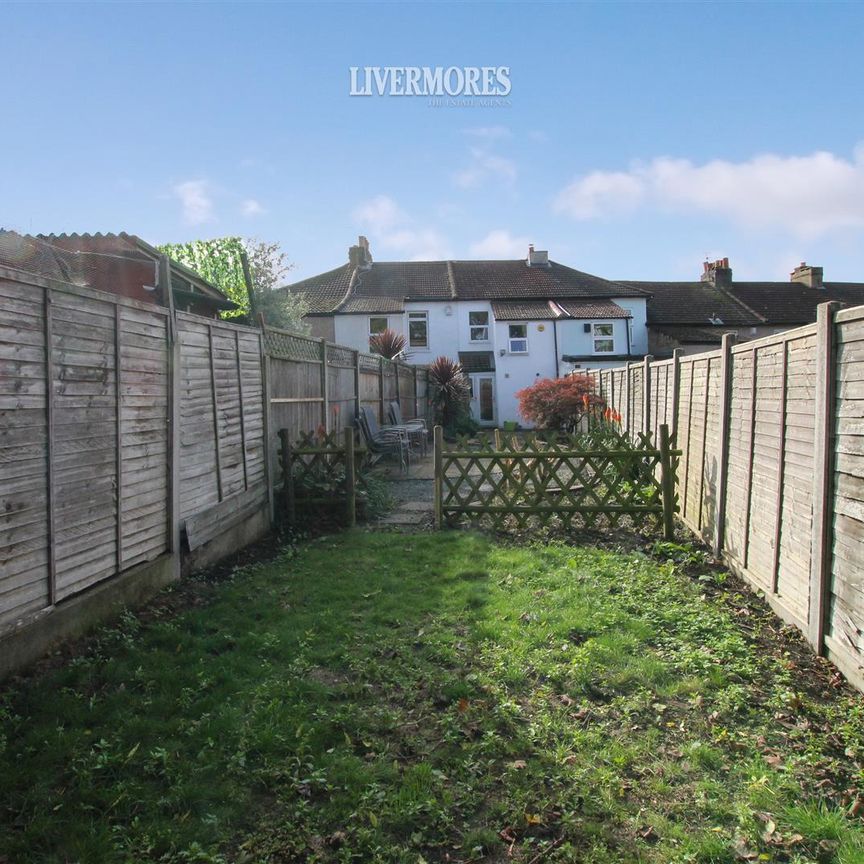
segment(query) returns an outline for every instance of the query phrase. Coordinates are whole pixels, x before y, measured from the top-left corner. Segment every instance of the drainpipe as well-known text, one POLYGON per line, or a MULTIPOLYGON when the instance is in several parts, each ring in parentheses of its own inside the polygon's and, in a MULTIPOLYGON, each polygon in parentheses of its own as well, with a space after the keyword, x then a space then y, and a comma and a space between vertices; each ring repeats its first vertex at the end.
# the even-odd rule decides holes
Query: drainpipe
POLYGON ((630 317, 625 320, 625 326, 627 337, 627 352, 628 358, 631 354, 631 350, 630 327, 630 317))
POLYGON ((557 327, 557 319, 553 319, 554 351, 555 349, 555 363, 556 379, 560 377, 559 368, 559 352, 558 348, 557 327))

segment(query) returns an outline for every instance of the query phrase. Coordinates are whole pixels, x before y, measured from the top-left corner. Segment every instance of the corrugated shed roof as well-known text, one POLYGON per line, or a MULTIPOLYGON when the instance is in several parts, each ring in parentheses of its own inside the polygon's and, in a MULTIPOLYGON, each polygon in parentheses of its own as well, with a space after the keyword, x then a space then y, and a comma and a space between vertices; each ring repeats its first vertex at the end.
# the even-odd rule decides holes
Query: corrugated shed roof
POLYGON ((656 331, 682 344, 720 344, 725 333, 737 333, 737 330, 719 326, 702 328, 684 325, 680 326, 671 325, 667 326, 655 326, 656 331))

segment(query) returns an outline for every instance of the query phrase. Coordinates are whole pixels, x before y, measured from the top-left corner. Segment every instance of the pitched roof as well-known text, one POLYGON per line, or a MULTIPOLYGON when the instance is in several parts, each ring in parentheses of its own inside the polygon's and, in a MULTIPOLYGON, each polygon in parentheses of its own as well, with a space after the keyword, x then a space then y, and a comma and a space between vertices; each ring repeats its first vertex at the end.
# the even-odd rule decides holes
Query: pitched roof
POLYGON ((375 262, 368 266, 354 269, 350 264, 284 287, 306 298, 312 314, 401 311, 403 302, 462 300, 544 300, 562 298, 573 300, 621 297, 648 297, 647 293, 639 288, 609 281, 551 261, 549 266, 528 266, 524 260, 498 261, 449 261, 375 262), (390 302, 372 302, 386 297, 390 302))
POLYGON ((590 301, 563 299, 555 302, 562 309, 566 316, 575 319, 616 319, 633 317, 630 312, 612 301, 590 301))
POLYGON ((459 362, 466 373, 481 372, 490 372, 495 370, 494 352, 490 351, 462 351, 458 352, 459 362))
POLYGON ((713 320, 729 326, 755 326, 764 323, 760 317, 740 301, 708 282, 687 282, 629 281, 625 284, 642 288, 653 295, 647 304, 647 324, 669 324, 710 325, 713 320))
POLYGON ((548 267, 538 266, 529 267, 524 260, 506 260, 502 261, 452 261, 456 293, 458 299, 580 298, 645 297, 648 293, 639 288, 603 279, 551 261, 548 267))
POLYGON ((492 301, 491 305, 494 318, 499 321, 523 321, 552 320, 562 317, 561 311, 552 301, 540 300, 531 300, 521 301, 515 300, 513 301, 492 301))
POLYGON ((809 323, 816 320, 816 309, 819 304, 833 300, 852 306, 864 304, 864 283, 848 283, 826 282, 823 288, 817 288, 796 282, 733 282, 727 290, 732 296, 752 309, 768 324, 792 325, 809 323))
POLYGON ((332 312, 346 297, 352 274, 352 268, 348 263, 328 272, 311 277, 288 287, 291 291, 300 295, 307 302, 311 314, 332 312))

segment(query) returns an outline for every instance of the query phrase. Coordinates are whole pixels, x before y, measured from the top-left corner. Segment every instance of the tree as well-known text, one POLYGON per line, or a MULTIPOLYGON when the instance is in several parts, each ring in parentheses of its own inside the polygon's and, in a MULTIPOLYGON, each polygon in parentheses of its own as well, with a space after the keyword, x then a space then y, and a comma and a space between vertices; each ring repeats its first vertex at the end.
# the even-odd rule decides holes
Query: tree
POLYGON ((563 378, 551 379, 541 379, 532 385, 517 392, 520 414, 529 422, 542 429, 574 431, 584 415, 596 416, 598 411, 602 411, 603 400, 594 394, 594 380, 588 375, 573 374, 563 378))
POLYGON ((440 423, 449 434, 473 431, 474 425, 470 417, 469 403, 470 399, 470 382, 460 364, 444 356, 439 356, 428 366, 428 377, 430 388, 430 400, 435 410, 436 422, 440 423))
POLYGON ((238 305, 238 309, 224 313, 226 318, 244 318, 250 322, 260 311, 271 326, 302 332, 308 329, 302 319, 309 309, 301 297, 280 288, 292 266, 278 244, 232 236, 177 244, 164 244, 158 249, 174 260, 192 269, 219 288, 238 305), (250 299, 244 267, 244 255, 247 261, 253 289, 250 299))

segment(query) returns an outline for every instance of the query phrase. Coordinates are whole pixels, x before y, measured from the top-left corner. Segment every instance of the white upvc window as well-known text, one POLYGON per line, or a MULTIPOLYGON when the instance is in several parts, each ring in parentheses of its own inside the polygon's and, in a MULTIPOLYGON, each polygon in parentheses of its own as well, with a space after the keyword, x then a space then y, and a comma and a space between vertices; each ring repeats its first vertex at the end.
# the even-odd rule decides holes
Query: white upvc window
POLYGON ((489 340, 489 311, 469 311, 470 342, 485 342, 489 340))
POLYGON ((369 334, 370 348, 372 338, 388 329, 388 318, 386 317, 373 316, 369 318, 369 334))
POLYGON ((528 353, 528 340, 527 338, 528 324, 510 324, 508 330, 508 345, 510 353, 528 353))
POLYGON ((593 351, 595 354, 610 353, 614 353, 613 323, 593 323, 592 328, 593 351))
POLYGON ((408 312, 408 321, 409 347, 414 348, 429 349, 429 337, 428 312, 424 311, 408 312))

